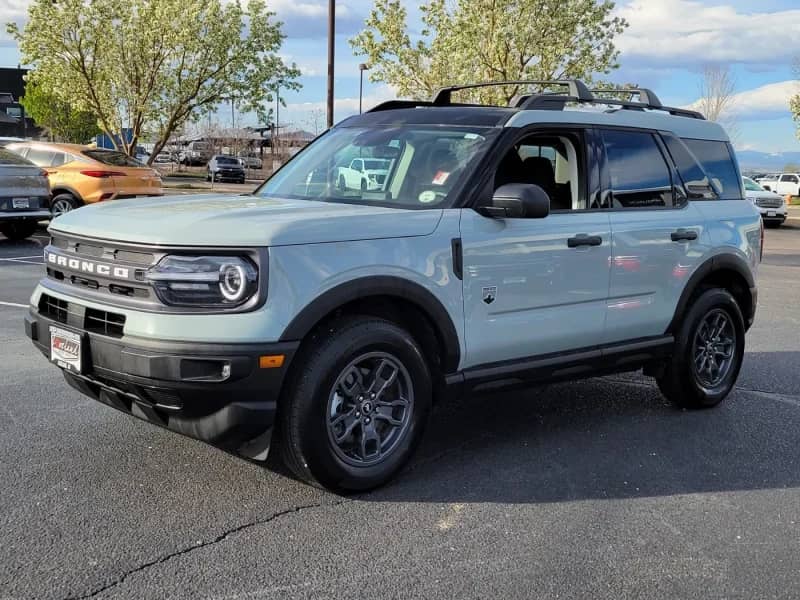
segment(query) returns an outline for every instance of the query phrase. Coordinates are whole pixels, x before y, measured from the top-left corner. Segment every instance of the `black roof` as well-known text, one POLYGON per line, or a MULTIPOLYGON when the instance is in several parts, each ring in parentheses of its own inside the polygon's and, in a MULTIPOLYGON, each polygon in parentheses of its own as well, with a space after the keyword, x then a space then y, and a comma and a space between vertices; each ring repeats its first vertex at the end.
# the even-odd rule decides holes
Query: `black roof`
POLYGON ((341 122, 337 127, 355 127, 396 126, 412 124, 417 125, 444 125, 490 127, 502 126, 512 116, 517 113, 518 109, 501 107, 458 105, 443 106, 434 108, 430 105, 416 103, 414 108, 407 108, 408 104, 397 100, 397 108, 392 107, 388 110, 384 109, 376 112, 370 112, 350 117, 341 122))

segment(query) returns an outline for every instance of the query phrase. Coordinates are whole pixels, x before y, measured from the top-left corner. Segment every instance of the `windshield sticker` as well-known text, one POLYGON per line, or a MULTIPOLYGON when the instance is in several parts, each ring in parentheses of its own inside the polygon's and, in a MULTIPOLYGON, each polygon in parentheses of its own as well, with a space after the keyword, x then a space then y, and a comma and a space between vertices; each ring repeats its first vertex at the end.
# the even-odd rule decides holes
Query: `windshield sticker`
POLYGON ((420 193, 418 198, 419 202, 424 203, 430 203, 435 201, 437 197, 435 191, 427 190, 420 193))
POLYGON ((433 185, 444 185, 448 178, 451 173, 444 171, 437 171, 432 181, 433 185))

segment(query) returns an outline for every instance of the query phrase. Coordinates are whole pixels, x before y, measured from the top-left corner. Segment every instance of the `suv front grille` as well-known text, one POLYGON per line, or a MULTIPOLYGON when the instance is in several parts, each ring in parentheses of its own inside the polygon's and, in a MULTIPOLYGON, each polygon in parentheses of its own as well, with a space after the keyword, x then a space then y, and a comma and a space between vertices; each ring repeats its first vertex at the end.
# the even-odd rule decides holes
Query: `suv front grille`
POLYGON ((84 326, 87 331, 98 333, 108 336, 117 337, 122 337, 125 321, 125 316, 120 314, 89 308, 87 308, 85 313, 84 326))
POLYGON ((70 325, 77 328, 81 328, 88 332, 119 338, 123 336, 124 327, 126 319, 125 315, 107 311, 85 307, 81 305, 69 302, 43 293, 40 298, 38 308, 41 315, 58 322, 70 325))
POLYGON ((783 201, 781 198, 767 197, 758 197, 756 201, 757 206, 765 208, 778 208, 782 205, 783 201))
POLYGON ((52 297, 46 294, 42 294, 38 305, 39 313, 61 323, 66 323, 68 319, 68 311, 69 307, 67 301, 52 297))

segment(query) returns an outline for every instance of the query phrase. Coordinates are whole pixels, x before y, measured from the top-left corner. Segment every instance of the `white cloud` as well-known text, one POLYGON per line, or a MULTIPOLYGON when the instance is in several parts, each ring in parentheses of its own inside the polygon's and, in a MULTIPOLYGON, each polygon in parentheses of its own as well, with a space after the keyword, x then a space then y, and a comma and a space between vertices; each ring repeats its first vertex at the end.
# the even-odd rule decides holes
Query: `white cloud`
MULTIPOLYGON (((286 118, 293 123, 302 124, 312 115, 317 112, 326 110, 326 101, 312 102, 288 103, 285 110, 286 118)), ((362 97, 362 107, 364 112, 382 102, 398 98, 392 86, 382 85, 362 97)), ((334 113, 336 122, 358 112, 359 97, 345 97, 334 99, 334 113)))
MULTIPOLYGON (((730 108, 725 117, 746 120, 789 117, 789 111, 788 103, 791 97, 800 92, 800 82, 791 80, 763 85, 757 88, 740 92, 733 96, 730 108)), ((695 110, 699 109, 700 100, 696 100, 687 107, 695 110)))
POLYGON ((650 64, 690 67, 709 62, 726 62, 760 64, 784 64, 800 52, 800 9, 785 10, 768 13, 752 13, 739 12, 730 5, 710 5, 694 0, 635 0, 617 9, 617 14, 627 19, 631 25, 618 39, 616 46, 621 50, 623 64, 633 60, 650 64))

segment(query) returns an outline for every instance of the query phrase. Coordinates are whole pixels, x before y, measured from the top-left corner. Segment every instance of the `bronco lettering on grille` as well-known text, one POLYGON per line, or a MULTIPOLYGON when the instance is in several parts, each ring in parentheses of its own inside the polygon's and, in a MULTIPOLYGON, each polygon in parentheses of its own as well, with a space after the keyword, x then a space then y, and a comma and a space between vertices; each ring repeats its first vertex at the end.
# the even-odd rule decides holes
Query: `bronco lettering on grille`
POLYGON ((105 277, 111 277, 121 279, 130 279, 131 274, 131 270, 126 267, 110 265, 87 260, 83 259, 73 258, 51 252, 45 251, 46 263, 66 268, 70 270, 85 273, 94 274, 105 277))

